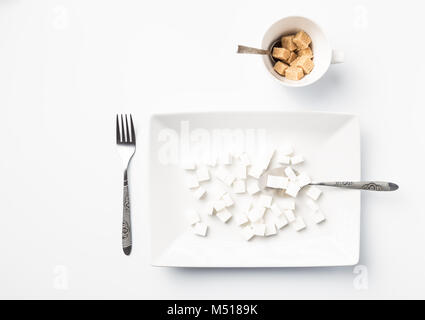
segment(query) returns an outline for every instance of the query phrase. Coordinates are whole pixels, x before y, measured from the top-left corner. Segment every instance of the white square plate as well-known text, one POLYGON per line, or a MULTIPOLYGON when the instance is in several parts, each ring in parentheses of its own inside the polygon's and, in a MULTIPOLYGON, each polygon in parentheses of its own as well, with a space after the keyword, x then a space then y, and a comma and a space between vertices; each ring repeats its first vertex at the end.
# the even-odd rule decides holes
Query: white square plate
MULTIPOLYGON (((218 136, 234 143, 233 150, 246 149, 251 156, 263 153, 259 141, 266 141, 274 147, 288 142, 293 145, 296 153, 303 154, 306 160, 299 168, 308 173, 314 181, 360 180, 360 136, 358 119, 355 115, 309 112, 224 112, 218 113, 194 113, 154 115, 150 120, 150 221, 152 265, 182 267, 292 267, 353 265, 358 262, 360 229, 360 191, 324 187, 319 203, 328 220, 318 225, 314 224, 310 213, 303 203, 303 194, 297 201, 297 214, 303 217, 307 225, 305 230, 297 232, 290 226, 285 227, 277 235, 269 237, 256 237, 250 241, 244 241, 233 218, 227 224, 223 224, 216 217, 201 213, 201 218, 209 227, 207 238, 196 236, 189 229, 185 214, 190 209, 202 210, 208 201, 214 199, 214 186, 218 182, 214 180, 201 184, 207 191, 206 199, 196 200, 185 185, 185 172, 176 162, 187 150, 202 155, 206 146, 214 148, 218 136)), ((235 195, 236 205, 230 211, 239 211, 238 203, 245 199, 235 195)))

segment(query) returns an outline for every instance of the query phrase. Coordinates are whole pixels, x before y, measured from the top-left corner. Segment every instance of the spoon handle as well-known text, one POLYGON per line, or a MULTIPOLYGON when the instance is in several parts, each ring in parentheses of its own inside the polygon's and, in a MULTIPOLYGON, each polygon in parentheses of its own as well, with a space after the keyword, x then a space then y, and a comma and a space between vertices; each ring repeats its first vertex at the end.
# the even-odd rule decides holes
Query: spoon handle
POLYGON ((328 182, 310 183, 310 185, 314 185, 325 186, 345 188, 352 189, 357 189, 371 191, 394 191, 399 188, 397 184, 389 182, 371 181, 362 181, 358 182, 348 181, 341 181, 337 182, 328 182))
POLYGON ((237 53, 242 54, 253 54, 268 55, 269 53, 269 51, 267 50, 255 48, 239 45, 238 44, 238 48, 237 53))

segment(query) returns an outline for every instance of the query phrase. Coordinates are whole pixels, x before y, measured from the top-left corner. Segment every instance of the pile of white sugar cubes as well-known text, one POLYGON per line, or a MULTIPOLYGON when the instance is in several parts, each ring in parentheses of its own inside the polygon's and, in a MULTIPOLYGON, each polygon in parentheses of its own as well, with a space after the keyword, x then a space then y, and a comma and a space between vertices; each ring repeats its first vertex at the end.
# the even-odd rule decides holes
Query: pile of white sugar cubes
POLYGON ((296 214, 296 199, 302 189, 307 197, 306 203, 311 213, 314 223, 319 224, 325 221, 325 216, 317 203, 322 193, 316 186, 309 186, 311 179, 307 174, 299 169, 304 162, 304 157, 300 154, 296 154, 291 146, 286 146, 266 152, 253 163, 247 153, 241 153, 234 155, 230 152, 220 156, 219 163, 215 160, 207 164, 201 164, 189 159, 183 161, 182 166, 185 172, 187 187, 196 199, 203 202, 203 212, 196 210, 189 210, 186 214, 190 227, 194 234, 205 237, 209 231, 207 221, 201 221, 201 214, 208 221, 207 215, 213 219, 218 219, 226 225, 230 220, 234 221, 243 239, 250 240, 254 237, 265 237, 275 235, 290 224, 296 232, 306 228, 306 224, 303 218, 296 214), (285 167, 284 171, 285 175, 278 176, 268 175, 266 182, 267 190, 260 190, 258 180, 271 165, 273 158, 278 163, 278 167, 285 167), (203 185, 208 183, 210 187, 212 197, 203 185), (247 196, 242 199, 242 195, 247 196))

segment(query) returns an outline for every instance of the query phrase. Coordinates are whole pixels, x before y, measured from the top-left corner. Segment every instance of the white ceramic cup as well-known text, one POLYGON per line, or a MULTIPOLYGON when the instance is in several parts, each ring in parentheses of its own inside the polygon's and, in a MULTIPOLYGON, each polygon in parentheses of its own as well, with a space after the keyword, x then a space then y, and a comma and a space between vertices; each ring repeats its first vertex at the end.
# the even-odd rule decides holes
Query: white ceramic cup
POLYGON ((266 32, 262 41, 262 49, 269 49, 271 44, 285 35, 294 34, 303 29, 311 38, 313 40, 311 45, 314 56, 314 68, 311 73, 307 75, 302 79, 297 81, 289 80, 284 77, 280 76, 277 72, 273 70, 273 63, 269 56, 265 55, 263 57, 264 64, 271 75, 283 85, 289 87, 303 87, 312 84, 321 78, 326 72, 331 64, 338 63, 342 63, 344 60, 344 56, 343 52, 331 48, 330 44, 322 30, 315 22, 307 18, 298 16, 291 16, 282 19, 274 23, 266 32))

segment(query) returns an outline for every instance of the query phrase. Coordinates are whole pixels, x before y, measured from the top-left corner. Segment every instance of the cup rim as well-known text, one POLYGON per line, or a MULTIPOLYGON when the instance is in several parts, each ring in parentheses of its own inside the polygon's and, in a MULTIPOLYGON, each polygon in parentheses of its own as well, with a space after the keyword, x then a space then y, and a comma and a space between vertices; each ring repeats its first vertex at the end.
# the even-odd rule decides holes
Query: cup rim
POLYGON ((329 51, 329 60, 326 68, 321 75, 314 79, 309 82, 297 83, 296 82, 292 83, 285 82, 281 80, 272 74, 272 71, 268 69, 265 60, 269 57, 263 57, 263 62, 270 76, 281 84, 288 87, 304 87, 313 84, 323 77, 329 68, 331 64, 332 58, 332 49, 329 42, 328 38, 322 28, 317 22, 310 18, 305 16, 295 15, 290 15, 292 16, 287 16, 277 20, 269 26, 263 36, 261 44, 262 49, 268 49, 270 48, 265 48, 264 44, 264 39, 270 30, 275 24, 279 23, 283 20, 296 18, 300 19, 304 19, 314 24, 317 28, 323 35, 328 45, 329 51))

